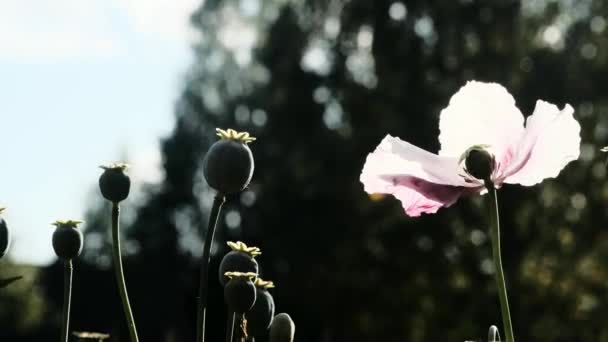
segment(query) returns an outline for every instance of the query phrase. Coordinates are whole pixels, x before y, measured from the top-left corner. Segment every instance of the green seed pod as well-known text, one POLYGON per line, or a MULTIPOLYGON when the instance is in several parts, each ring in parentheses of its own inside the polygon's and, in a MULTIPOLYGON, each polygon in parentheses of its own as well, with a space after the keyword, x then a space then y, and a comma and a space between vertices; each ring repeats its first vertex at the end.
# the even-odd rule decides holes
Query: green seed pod
POLYGON ((261 254, 260 249, 256 247, 249 247, 242 242, 238 241, 239 242, 227 242, 228 246, 232 249, 231 252, 227 253, 222 260, 219 267, 219 280, 222 286, 225 286, 229 279, 225 274, 228 272, 255 273, 257 276, 259 267, 257 262, 254 258, 261 254))
POLYGON ((247 144, 255 140, 255 138, 249 136, 247 132, 238 133, 230 128, 226 131, 220 129, 216 129, 218 135, 221 139, 213 144, 208 151, 203 161, 203 173, 207 183, 221 194, 231 194, 239 192, 246 188, 251 180, 254 169, 254 161, 252 153, 247 144))
POLYGON ((78 224, 82 223, 82 221, 69 220, 65 221, 57 221, 52 224, 56 226, 55 232, 53 233, 52 242, 56 255, 63 260, 70 260, 80 255, 83 247, 83 235, 81 231, 77 229, 78 224))
MULTIPOLYGON (((0 258, 1 258, 7 254, 10 244, 11 240, 11 236, 10 231, 6 222, 3 218, 0 217, 0 258)), ((0 215, 5 208, 1 207, 0 208, 0 215)))
POLYGON ((295 334, 295 325, 293 321, 289 315, 285 313, 280 313, 274 317, 270 328, 269 341, 272 342, 293 342, 295 334))
POLYGON ((120 202, 127 198, 129 194, 131 182, 129 176, 124 172, 128 168, 128 164, 117 163, 119 164, 111 164, 107 166, 100 166, 104 171, 99 179, 99 184, 100 190, 104 198, 114 203, 120 202))
POLYGON ((274 299, 268 290, 275 287, 274 286, 273 282, 267 281, 257 278, 254 284, 256 287, 256 300, 254 305, 246 315, 247 319, 247 326, 249 333, 255 336, 261 336, 267 332, 270 327, 273 317, 274 317, 275 307, 274 299))
POLYGON ((251 309, 255 303, 256 299, 256 290, 252 279, 256 277, 256 273, 227 272, 227 275, 230 279, 224 288, 224 298, 229 310, 239 314, 245 313, 251 309))
POLYGON ((487 150, 485 145, 477 145, 467 149, 460 160, 464 160, 466 172, 475 178, 486 181, 486 180, 490 180, 492 174, 495 168, 495 160, 493 155, 489 152, 487 150))

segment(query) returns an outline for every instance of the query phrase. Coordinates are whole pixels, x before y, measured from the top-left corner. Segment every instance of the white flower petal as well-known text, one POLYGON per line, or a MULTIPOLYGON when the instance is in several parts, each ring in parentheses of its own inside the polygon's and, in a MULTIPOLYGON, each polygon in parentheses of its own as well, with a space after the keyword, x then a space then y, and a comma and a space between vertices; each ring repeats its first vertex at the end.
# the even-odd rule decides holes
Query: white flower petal
POLYGON ((515 105, 515 101, 505 88, 496 83, 486 83, 474 81, 470 81, 457 92, 450 100, 448 107, 442 110, 440 116, 440 134, 439 139, 441 146, 440 155, 445 156, 460 157, 470 146, 483 144, 491 146, 498 161, 503 160, 510 147, 514 146, 523 134, 523 116, 515 105))
POLYGON ((365 187, 365 191, 369 193, 386 193, 386 186, 393 186, 395 177, 409 176, 436 184, 469 187, 479 186, 479 184, 472 185, 466 182, 461 175, 463 171, 458 162, 458 158, 438 156, 397 138, 387 135, 378 146, 375 151, 369 154, 361 175, 361 181, 365 187))
POLYGON ((578 159, 580 152, 580 126, 573 116, 574 109, 568 104, 560 111, 556 105, 538 100, 533 115, 527 118, 525 133, 516 150, 515 155, 506 175, 505 183, 516 183, 527 186, 539 183, 546 178, 556 177, 559 173, 569 162, 578 159))
POLYGON ((440 208, 452 205, 463 193, 479 191, 482 185, 475 181, 466 182, 464 177, 460 175, 463 171, 457 158, 439 156, 426 151, 392 136, 386 136, 373 153, 369 153, 359 181, 363 183, 365 191, 371 194, 381 193, 393 195, 400 200, 407 215, 412 216, 418 216, 423 213, 434 213, 440 208))

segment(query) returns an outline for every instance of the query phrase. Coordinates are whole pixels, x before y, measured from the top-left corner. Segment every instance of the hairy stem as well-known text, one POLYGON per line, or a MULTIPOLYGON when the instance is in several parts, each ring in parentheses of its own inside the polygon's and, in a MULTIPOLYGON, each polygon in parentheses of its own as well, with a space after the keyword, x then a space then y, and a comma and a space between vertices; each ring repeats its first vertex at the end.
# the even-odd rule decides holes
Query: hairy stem
POLYGON ((490 209, 493 217, 490 232, 493 258, 495 269, 495 274, 501 308, 501 312, 503 323, 503 327, 505 331, 506 342, 514 342, 514 336, 512 326, 507 294, 505 279, 502 264, 501 256, 500 233, 499 210, 497 194, 494 184, 490 181, 486 181, 485 184, 495 208, 494 211, 490 209))
POLYGON ((70 317, 71 295, 72 289, 73 267, 71 259, 64 262, 64 291, 63 314, 63 322, 61 332, 61 342, 68 342, 69 326, 70 317))
POLYGON ((113 250, 113 260, 117 283, 118 288, 127 322, 131 342, 139 342, 135 323, 129 301, 126 286, 122 262, 119 231, 119 215, 120 209, 118 203, 114 202, 112 205, 112 228, 113 250))
POLYGON ((208 281, 208 277, 210 257, 210 252, 216 226, 221 208, 225 200, 225 195, 218 193, 215 197, 209 218, 207 230, 203 248, 203 253, 201 263, 199 291, 197 310, 197 337, 196 342, 205 342, 206 311, 207 305, 208 281))

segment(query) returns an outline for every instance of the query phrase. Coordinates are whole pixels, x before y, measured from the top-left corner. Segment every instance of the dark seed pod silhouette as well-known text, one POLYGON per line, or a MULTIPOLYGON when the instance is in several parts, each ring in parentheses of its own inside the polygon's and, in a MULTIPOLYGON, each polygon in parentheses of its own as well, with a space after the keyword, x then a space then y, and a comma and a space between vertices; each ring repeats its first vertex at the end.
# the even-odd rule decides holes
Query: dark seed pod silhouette
POLYGON ((257 278, 254 283, 256 287, 256 300, 254 305, 246 315, 247 321, 247 328, 250 334, 254 336, 260 336, 266 333, 270 327, 275 311, 275 304, 272 296, 269 292, 269 289, 274 288, 273 282, 269 281, 265 281, 259 278, 257 278))
POLYGON ((227 275, 230 279, 224 288, 224 295, 225 301, 230 311, 240 314, 247 312, 254 306, 256 299, 256 289, 253 280, 257 275, 254 273, 227 272, 227 275))
POLYGON ((466 173, 480 180, 489 180, 495 168, 495 160, 492 154, 487 151, 487 145, 477 145, 470 148, 462 155, 461 160, 464 160, 466 173))
POLYGON ((292 342, 294 338, 295 334, 295 325, 293 321, 289 315, 285 313, 280 313, 274 317, 270 328, 269 341, 272 342, 292 342))
POLYGON ((83 236, 81 231, 77 229, 78 224, 82 223, 82 221, 70 220, 65 221, 57 221, 53 224, 56 228, 52 238, 52 244, 55 252, 58 257, 64 260, 70 260, 80 255, 83 247, 83 236))
MULTIPOLYGON (((11 236, 10 231, 6 222, 1 216, 0 218, 0 258, 4 257, 8 251, 10 244, 11 240, 11 236)), ((4 209, 5 211, 4 207, 0 207, 0 215, 4 209)))
POLYGON ((111 164, 107 166, 100 166, 104 171, 99 179, 99 188, 104 198, 114 203, 120 202, 127 198, 129 194, 131 182, 129 177, 125 172, 129 165, 122 163, 117 163, 115 164, 111 164))
POLYGON ((203 173, 206 180, 209 185, 220 193, 225 195, 239 192, 246 188, 251 180, 254 169, 254 161, 252 153, 247 144, 255 140, 246 132, 239 133, 231 129, 225 131, 221 129, 216 129, 218 135, 221 139, 212 145, 205 156, 203 162, 203 173))
POLYGON ((260 249, 256 247, 249 247, 242 242, 238 241, 239 242, 226 242, 231 249, 231 251, 225 255, 220 264, 219 269, 219 280, 223 287, 225 286, 229 279, 225 274, 228 272, 255 273, 257 276, 259 267, 255 257, 261 254, 260 249))

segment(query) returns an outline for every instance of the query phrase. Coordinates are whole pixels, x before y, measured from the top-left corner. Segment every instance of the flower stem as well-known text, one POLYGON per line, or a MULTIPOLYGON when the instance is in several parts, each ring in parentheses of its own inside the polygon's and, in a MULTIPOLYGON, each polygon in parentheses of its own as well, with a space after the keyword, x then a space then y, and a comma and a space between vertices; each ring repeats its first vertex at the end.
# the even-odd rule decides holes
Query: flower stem
POLYGON ((137 342, 139 341, 133 316, 128 297, 123 269, 120 244, 119 227, 119 214, 120 210, 119 203, 113 201, 112 206, 112 227, 113 249, 113 255, 114 267, 116 275, 117 284, 128 326, 131 342, 137 342))
POLYGON ((70 313, 71 300, 72 284, 73 268, 71 259, 64 262, 64 291, 63 314, 63 322, 61 332, 61 342, 67 342, 68 340, 69 327, 70 313))
POLYGON ((226 331, 226 342, 232 342, 233 338, 235 321, 236 321, 236 313, 231 311, 228 314, 227 324, 226 331))
POLYGON ((218 193, 215 197, 209 218, 207 230, 203 248, 203 253, 201 263, 199 291, 197 310, 197 337, 196 342, 205 342, 205 337, 206 310, 207 306, 208 280, 208 276, 210 257, 210 252, 216 226, 221 208, 225 200, 225 195, 218 193))
POLYGON ((490 230, 492 249, 496 280, 501 309, 501 313, 503 322, 503 327, 505 331, 506 342, 514 342, 514 338, 509 307, 508 303, 506 286, 501 257, 500 234, 499 209, 498 204, 497 192, 492 181, 486 181, 485 184, 496 210, 491 210, 493 218, 490 230))

